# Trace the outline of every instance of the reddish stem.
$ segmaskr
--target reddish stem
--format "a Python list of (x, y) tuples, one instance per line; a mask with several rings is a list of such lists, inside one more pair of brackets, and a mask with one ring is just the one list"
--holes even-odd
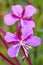
[(30, 4), (30, 0), (26, 0), (27, 4)]
[(6, 45), (6, 41), (3, 39), (1, 35), (0, 34), (0, 39), (8, 50), (8, 45)]
[(21, 49), (22, 49), (25, 56), (27, 60), (29, 65), (32, 65), (32, 61), (31, 61), (30, 57), (27, 57), (22, 46), (21, 45)]
[(21, 64), (15, 56), (14, 59), (16, 61), (17, 65), (21, 65)]
[(32, 65), (32, 61), (31, 61), (30, 57), (26, 57), (26, 58), (29, 63), (29, 65)]
[(0, 52), (0, 56), (8, 62), (9, 64), (14, 65), (16, 65), (6, 57), (1, 53)]
[(0, 32), (2, 32), (5, 36), (6, 32), (1, 28), (0, 27)]
[[(3, 43), (7, 49), (9, 48), (6, 41), (5, 42), (4, 37), (3, 39), (1, 35), (0, 34), (0, 39)], [(17, 64), (17, 65), (21, 65), (21, 63), (17, 60), (19, 59), (15, 58), (14, 59)], [(6, 32), (1, 28), (0, 27), (0, 32), (2, 32), (5, 36), (6, 34)], [(8, 44), (9, 44), (9, 43), (8, 42)], [(1, 53), (0, 52), (0, 54), (1, 54)], [(3, 56), (3, 58), (4, 58), (4, 57)]]
[[(2, 37), (0, 34), (0, 38), (7, 49), (9, 48), (7, 44), (6, 43), (6, 42)], [(14, 58), (14, 59), (17, 64), (17, 65), (21, 65), (17, 58)]]
[(16, 34), (19, 40), (21, 40), (21, 23), (19, 21), (17, 28), (16, 27), (17, 33), (18, 34)]
[[(8, 43), (7, 43), (1, 35), (0, 34), (0, 39), (3, 43), (7, 49), (9, 48), (7, 44), (10, 44)], [(19, 59), (15, 58), (14, 59), (17, 64), (17, 65), (21, 65), (21, 63), (17, 60)], [(6, 32), (1, 28), (0, 27), (0, 32), (2, 32), (5, 36), (6, 34)], [(1, 53), (0, 52), (0, 54), (1, 54)], [(3, 58), (4, 58), (4, 57), (3, 56)]]

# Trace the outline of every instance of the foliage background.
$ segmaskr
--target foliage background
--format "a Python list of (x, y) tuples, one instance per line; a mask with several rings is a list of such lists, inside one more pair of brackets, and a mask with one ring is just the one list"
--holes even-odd
[[(30, 54), (29, 52), (33, 65), (43, 65), (43, 0), (30, 0), (30, 3), (37, 8), (37, 12), (36, 13), (33, 17), (34, 17), (34, 22), (35, 20), (36, 26), (34, 31), (35, 33), (35, 35), (39, 36), (41, 38), (42, 42), (40, 46), (35, 48), (32, 48), (32, 50), (30, 50)], [(12, 5), (21, 4), (23, 7), (27, 5), (28, 4), (26, 0), (0, 0), (0, 27), (4, 29), (5, 31), (9, 31), (13, 33), (14, 33), (15, 30), (16, 32), (16, 27), (17, 25), (10, 26), (6, 26), (4, 23), (3, 17), (8, 13), (11, 12), (11, 7)], [(1, 52), (11, 60), (14, 62), (12, 58), (11, 58), (7, 55), (7, 51), (2, 42), (0, 42), (0, 52)], [(25, 59), (22, 63), (21, 58), (22, 57), (21, 53), (19, 53), (18, 58), (22, 65), (28, 65), (26, 60)], [(1, 56), (0, 58), (0, 65), (9, 65)], [(2, 36), (4, 35), (0, 32), (0, 33)]]

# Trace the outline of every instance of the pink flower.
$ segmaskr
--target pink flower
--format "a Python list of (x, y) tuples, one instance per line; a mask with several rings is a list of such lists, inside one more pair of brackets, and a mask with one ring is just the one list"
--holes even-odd
[(31, 16), (33, 16), (36, 12), (36, 10), (34, 6), (30, 5), (28, 5), (24, 8), (23, 9), (21, 5), (14, 5), (16, 6), (12, 6), (12, 12), (4, 16), (4, 23), (7, 25), (13, 25), (14, 24), (18, 21), (22, 22), (21, 23), (21, 26), (25, 26), (27, 24), (32, 25), (32, 29), (33, 28), (35, 27), (35, 23), (32, 21)]
[[(34, 46), (35, 47), (40, 45), (41, 41), (39, 37), (35, 36), (34, 35), (33, 30), (31, 29), (27, 29), (25, 32), (25, 29), (22, 29), (22, 34), (16, 34), (18, 33), (13, 34), (9, 32), (7, 32), (4, 38), (5, 38), (6, 42), (10, 43), (8, 44), (12, 44), (12, 45), (8, 50), (8, 55), (11, 57), (17, 57), (21, 46), (22, 46), (25, 52), (26, 56), (28, 56), (29, 51), (28, 53), (29, 49), (31, 49), (31, 46)], [(20, 39), (19, 37), (20, 35)], [(27, 34), (28, 34), (28, 35), (27, 36)]]

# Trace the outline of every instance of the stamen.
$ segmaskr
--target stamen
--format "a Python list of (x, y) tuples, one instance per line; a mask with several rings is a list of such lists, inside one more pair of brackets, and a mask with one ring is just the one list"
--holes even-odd
[(28, 53), (29, 53), (27, 49), (24, 47), (23, 46), (25, 53), (26, 57), (28, 57)]
[(32, 49), (32, 47), (28, 45), (25, 45), (29, 48)]

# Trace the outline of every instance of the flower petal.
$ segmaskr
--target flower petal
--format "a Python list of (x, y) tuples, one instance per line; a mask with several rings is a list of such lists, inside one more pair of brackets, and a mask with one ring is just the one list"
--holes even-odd
[(24, 20), (23, 22), (24, 24), (23, 25), (24, 29), (26, 25), (26, 28), (30, 28), (31, 29), (35, 27), (35, 25), (34, 21), (31, 20), (31, 21)]
[(25, 28), (22, 29), (22, 38), (23, 40), (32, 34), (33, 35), (34, 34), (33, 30), (25, 27)]
[(21, 26), (23, 27), (24, 26), (24, 22), (22, 18), (21, 20)]
[(7, 32), (4, 38), (7, 42), (15, 41), (19, 41), (16, 35), (9, 32)]
[(4, 16), (4, 23), (7, 25), (12, 25), (17, 22), (15, 21), (19, 21), (18, 20), (17, 18), (13, 18), (11, 14), (8, 14)]
[(20, 45), (18, 44), (14, 46), (13, 46), (8, 49), (8, 55), (11, 57), (17, 57), (20, 47)]
[(12, 6), (12, 10), (15, 15), (20, 16), (23, 10), (21, 5), (14, 5), (16, 6)]
[(36, 12), (36, 8), (34, 6), (30, 5), (29, 5), (25, 7), (25, 12), (24, 17), (29, 17), (33, 16)]
[(36, 36), (32, 36), (31, 38), (26, 41), (26, 43), (30, 45), (36, 47), (34, 46), (39, 46), (41, 43), (41, 39), (40, 38)]

